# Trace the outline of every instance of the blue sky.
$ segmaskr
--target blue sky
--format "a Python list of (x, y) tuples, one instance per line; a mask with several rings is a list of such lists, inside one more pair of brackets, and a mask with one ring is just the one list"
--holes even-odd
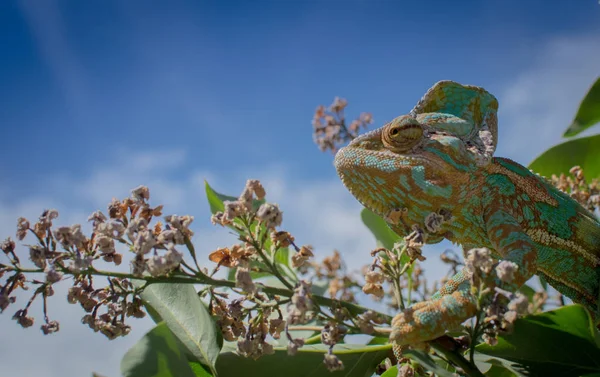
[[(201, 183), (206, 177), (219, 189), (236, 195), (248, 177), (264, 180), (270, 198), (282, 204), (286, 227), (303, 243), (312, 243), (321, 257), (336, 247), (348, 256), (352, 267), (367, 263), (372, 240), (358, 220), (359, 205), (342, 187), (331, 164), (332, 156), (318, 151), (312, 140), (311, 115), (318, 104), (328, 105), (336, 95), (349, 99), (348, 116), (352, 117), (365, 110), (373, 113), (376, 126), (410, 110), (427, 89), (438, 80), (447, 79), (485, 87), (500, 100), (500, 139), (497, 154), (526, 163), (560, 138), (586, 89), (600, 73), (600, 5), (595, 1), (426, 1), (269, 1), (250, 2), (154, 1), (1, 1), (0, 5), (0, 173), (0, 237), (11, 235), (18, 215), (35, 219), (43, 208), (58, 207), (62, 223), (84, 222), (88, 213), (104, 207), (113, 196), (123, 197), (136, 185), (148, 184), (156, 202), (165, 203), (172, 212), (196, 215), (196, 240), (203, 252), (234, 241), (210, 226)], [(152, 325), (143, 321), (129, 338), (108, 343), (76, 323), (82, 313), (75, 307), (56, 303), (55, 316), (65, 319), (61, 333), (45, 338), (36, 330), (18, 330), (8, 314), (0, 315), (0, 331), (18, 339), (22, 347), (61, 347), (77, 356), (78, 364), (67, 366), (54, 365), (51, 353), (34, 365), (23, 362), (17, 369), (50, 376), (84, 375), (92, 370), (116, 377), (121, 354)], [(21, 359), (18, 348), (0, 344), (0, 364), (4, 366)], [(85, 342), (99, 357), (73, 346)]]
[(260, 166), (271, 160), (292, 163), (298, 177), (330, 176), (333, 172), (327, 156), (320, 154), (311, 146), (310, 116), (317, 103), (328, 104), (336, 94), (350, 99), (349, 112), (372, 111), (378, 124), (408, 110), (431, 84), (442, 78), (484, 86), (494, 93), (516, 72), (535, 61), (541, 43), (556, 36), (598, 31), (600, 6), (594, 1), (563, 2), (529, 1), (526, 6), (519, 1), (485, 2), (403, 2), (279, 1), (247, 3), (180, 1), (168, 2), (76, 2), (21, 2), (0, 4), (0, 42), (3, 58), (0, 64), (0, 137), (6, 141), (0, 153), (0, 172), (19, 189), (36, 190), (31, 183), (58, 170), (75, 175), (85, 174), (90, 165), (102, 164), (111, 148), (156, 150), (171, 147), (187, 149), (190, 165), (229, 170), (232, 166)]

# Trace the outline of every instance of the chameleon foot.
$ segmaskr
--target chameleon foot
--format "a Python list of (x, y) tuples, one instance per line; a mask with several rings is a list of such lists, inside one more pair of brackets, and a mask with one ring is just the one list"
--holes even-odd
[(469, 318), (476, 314), (476, 300), (474, 296), (470, 294), (468, 285), (464, 284), (461, 288), (448, 295), (445, 295), (437, 299), (417, 303), (395, 316), (392, 321), (392, 331), (390, 335), (390, 341), (394, 342), (398, 346), (410, 344), (410, 345), (434, 339), (443, 335), (447, 329), (451, 329), (456, 327)]

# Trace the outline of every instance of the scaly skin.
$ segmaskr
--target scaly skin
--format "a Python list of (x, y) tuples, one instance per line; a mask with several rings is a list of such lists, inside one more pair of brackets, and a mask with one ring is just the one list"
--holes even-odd
[[(345, 186), (366, 207), (385, 219), (397, 234), (404, 237), (415, 228), (428, 229), (425, 219), (433, 213), (449, 213), (452, 217), (428, 233), (425, 243), (436, 243), (444, 238), (462, 245), (465, 250), (475, 247), (488, 247), (497, 259), (509, 260), (517, 264), (518, 269), (513, 282), (509, 284), (496, 280), (496, 285), (509, 290), (516, 290), (535, 274), (541, 275), (557, 290), (589, 309), (597, 320), (600, 277), (600, 224), (594, 215), (564, 193), (516, 162), (503, 158), (492, 158), (497, 133), (495, 119), (497, 104), (495, 98), (483, 89), (445, 81), (435, 85), (409, 115), (401, 116), (380, 128), (359, 137), (338, 152), (335, 158), (335, 166)], [(453, 328), (476, 313), (476, 300), (471, 292), (468, 272), (460, 271), (431, 300), (415, 304), (394, 317), (390, 339), (398, 346), (423, 342), (443, 335), (446, 329)]]

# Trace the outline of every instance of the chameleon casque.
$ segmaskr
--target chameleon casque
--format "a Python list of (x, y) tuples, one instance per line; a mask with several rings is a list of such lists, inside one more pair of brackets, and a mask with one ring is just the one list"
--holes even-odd
[[(443, 213), (450, 219), (426, 234), (426, 244), (436, 243), (445, 238), (461, 245), (466, 250), (477, 247), (488, 247), (495, 258), (514, 262), (519, 266), (512, 284), (496, 281), (497, 286), (514, 291), (535, 274), (543, 276), (549, 284), (565, 295), (588, 308), (597, 324), (600, 277), (600, 223), (592, 213), (541, 177), (509, 159), (493, 157), (497, 139), (497, 99), (482, 88), (462, 85), (451, 81), (440, 81), (432, 87), (409, 114), (396, 118), (382, 127), (358, 137), (335, 155), (335, 167), (345, 186), (363, 205), (385, 219), (393, 231), (404, 237), (416, 229), (427, 229), (426, 220), (431, 213)], [(464, 269), (449, 280), (430, 300), (414, 304), (393, 318), (390, 340), (398, 346), (413, 344), (433, 339), (444, 334), (446, 329), (455, 327), (476, 313), (476, 299), (470, 292), (470, 275)]]

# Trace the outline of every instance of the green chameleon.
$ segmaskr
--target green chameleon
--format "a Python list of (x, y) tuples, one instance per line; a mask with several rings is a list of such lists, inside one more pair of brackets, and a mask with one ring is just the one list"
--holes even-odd
[[(386, 220), (393, 231), (405, 237), (416, 229), (425, 234), (425, 243), (438, 243), (444, 238), (462, 245), (465, 250), (477, 247), (488, 247), (496, 258), (513, 262), (519, 267), (511, 284), (496, 279), (495, 285), (514, 292), (536, 273), (560, 292), (586, 307), (598, 322), (598, 302), (600, 279), (600, 224), (593, 214), (541, 177), (509, 159), (493, 157), (497, 138), (497, 100), (484, 89), (443, 80), (432, 87), (411, 112), (355, 139), (335, 155), (335, 166), (345, 186), (365, 206)], [(436, 338), (476, 314), (476, 298), (471, 294), (469, 273), (464, 270), (456, 275), (430, 300), (414, 304), (393, 318), (390, 339), (398, 346), (418, 343)], [(442, 216), (446, 221), (432, 225), (430, 219)]]

